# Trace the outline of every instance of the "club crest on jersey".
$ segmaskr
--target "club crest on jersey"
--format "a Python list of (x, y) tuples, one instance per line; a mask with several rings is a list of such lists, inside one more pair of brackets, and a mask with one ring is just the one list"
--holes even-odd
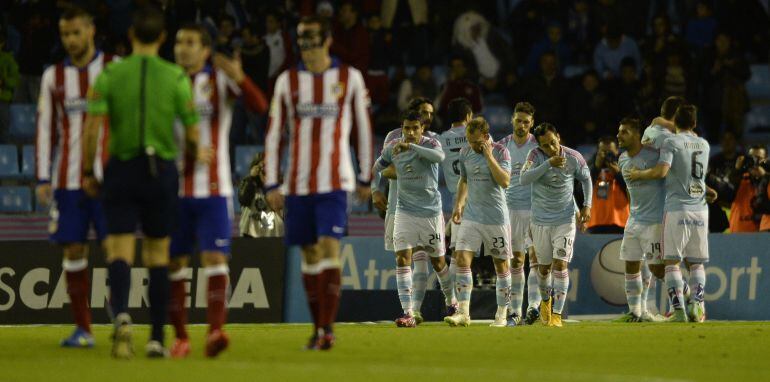
[(345, 88), (345, 84), (341, 82), (339, 82), (332, 86), (332, 95), (336, 98), (338, 99), (342, 97), (344, 93)]

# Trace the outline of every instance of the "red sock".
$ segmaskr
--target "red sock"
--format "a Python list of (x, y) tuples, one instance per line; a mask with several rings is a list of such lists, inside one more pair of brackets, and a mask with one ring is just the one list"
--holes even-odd
[(336, 319), (339, 304), (341, 277), (340, 268), (325, 268), (321, 274), (321, 291), (323, 296), (323, 306), (321, 307), (322, 317), (320, 325), (324, 330), (329, 331), (333, 330), (333, 325)]
[(168, 309), (169, 321), (175, 330), (177, 340), (178, 339), (188, 339), (188, 334), (186, 330), (187, 316), (187, 310), (185, 306), (186, 295), (185, 280), (172, 280), (170, 284), (170, 296)]
[(307, 299), (314, 325), (315, 332), (320, 326), (321, 313), (320, 310), (320, 297), (319, 289), (321, 278), (321, 274), (313, 274), (303, 273), (302, 277)]
[(227, 274), (217, 274), (208, 276), (208, 290), (207, 299), (208, 303), (207, 314), (207, 321), (209, 325), (209, 332), (222, 329), (226, 319), (226, 304)]
[(91, 315), (88, 302), (90, 285), (88, 273), (88, 268), (77, 271), (65, 271), (67, 286), (67, 292), (71, 301), (71, 305), (76, 325), (91, 334)]

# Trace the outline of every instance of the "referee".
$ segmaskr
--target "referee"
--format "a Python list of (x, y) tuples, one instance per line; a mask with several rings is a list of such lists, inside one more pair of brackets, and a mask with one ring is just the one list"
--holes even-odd
[[(133, 263), (136, 244), (134, 234), (140, 225), (144, 238), (142, 249), (142, 262), (149, 270), (149, 299), (152, 328), (151, 338), (146, 347), (147, 357), (165, 357), (167, 352), (163, 345), (163, 327), (167, 313), (168, 288), (169, 236), (172, 228), (178, 189), (178, 176), (175, 163), (178, 153), (174, 132), (174, 119), (179, 118), (185, 127), (185, 139), (188, 153), (199, 153), (197, 134), (198, 116), (194, 108), (190, 81), (181, 68), (158, 57), (158, 49), (165, 39), (164, 15), (156, 8), (144, 8), (134, 14), (132, 27), (129, 33), (134, 53), (120, 61), (109, 65), (99, 76), (89, 94), (85, 141), (86, 145), (83, 169), (84, 189), (92, 196), (96, 194), (98, 184), (92, 175), (99, 127), (109, 120), (109, 160), (105, 169), (102, 189), (108, 229), (106, 247), (111, 296), (110, 301), (115, 326), (113, 339), (112, 356), (118, 358), (129, 358), (133, 356), (130, 325), (131, 321), (127, 308), (130, 285), (130, 268)], [(197, 159), (203, 161), (208, 154), (200, 154)]]

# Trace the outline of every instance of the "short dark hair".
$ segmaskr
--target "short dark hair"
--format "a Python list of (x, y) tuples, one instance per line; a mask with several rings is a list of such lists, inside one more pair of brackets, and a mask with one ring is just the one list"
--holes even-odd
[(309, 16), (303, 16), (300, 20), (298, 24), (318, 24), (320, 27), (321, 33), (324, 38), (331, 37), (331, 28), (330, 21), (326, 18), (316, 15), (311, 15)]
[(681, 129), (691, 130), (695, 127), (697, 120), (697, 106), (690, 104), (682, 104), (676, 111), (674, 118), (674, 122), (677, 127)]
[(678, 96), (671, 96), (665, 99), (661, 107), (661, 116), (668, 120), (672, 120), (677, 110), (681, 105), (685, 103), (685, 98)]
[(637, 66), (636, 60), (633, 57), (629, 56), (625, 56), (621, 61), (620, 66), (621, 68), (626, 67), (631, 67), (636, 68)]
[(639, 119), (631, 117), (625, 117), (620, 121), (620, 125), (626, 126), (637, 132), (641, 134), (642, 132), (641, 123)]
[(535, 109), (533, 105), (528, 102), (519, 102), (515, 105), (514, 112), (515, 113), (523, 113), (527, 114), (533, 117), (535, 113)]
[(133, 13), (133, 19), (132, 28), (134, 37), (142, 43), (149, 44), (157, 42), (165, 31), (165, 18), (163, 13), (157, 8), (153, 6), (145, 6)]
[(473, 132), (479, 131), (485, 134), (489, 134), (490, 127), (488, 123), (484, 118), (479, 116), (472, 119), (468, 124), (466, 128), (470, 133), (475, 133)]
[(466, 98), (462, 97), (452, 99), (447, 106), (447, 114), (449, 122), (452, 123), (464, 121), (467, 115), (473, 113), (472, 108), (470, 102)]
[(598, 141), (600, 143), (609, 144), (616, 143), (616, 138), (610, 135), (607, 135), (600, 137)]
[(188, 23), (180, 27), (179, 30), (186, 30), (193, 31), (199, 34), (200, 38), (201, 44), (206, 47), (211, 47), (213, 43), (211, 36), (206, 28), (199, 24), (192, 23)]
[(407, 109), (402, 113), (402, 117), (403, 121), (416, 121), (421, 123), (422, 125), (422, 117), (418, 110), (414, 109)]
[(549, 132), (553, 132), (554, 134), (558, 134), (558, 130), (556, 128), (553, 124), (546, 122), (544, 122), (540, 124), (534, 129), (532, 134), (534, 135), (536, 139), (540, 139), (538, 138), (542, 136)]
[(428, 98), (424, 97), (414, 97), (409, 101), (407, 106), (407, 110), (412, 110), (410, 109), (418, 110), (420, 106), (427, 103), (433, 106), (433, 103)]
[(72, 20), (76, 18), (82, 18), (87, 22), (93, 24), (93, 16), (86, 10), (82, 8), (75, 6), (68, 6), (64, 8), (60, 17), (60, 20)]

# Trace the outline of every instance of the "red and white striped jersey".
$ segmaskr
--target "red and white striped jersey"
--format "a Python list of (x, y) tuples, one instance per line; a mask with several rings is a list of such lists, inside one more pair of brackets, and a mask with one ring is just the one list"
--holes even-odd
[[(87, 106), (86, 93), (107, 64), (117, 58), (98, 52), (86, 67), (80, 68), (73, 65), (67, 60), (47, 68), (42, 77), (37, 116), (36, 157), (36, 175), (39, 182), (50, 182), (55, 189), (77, 190), (82, 188), (81, 171), (84, 151), (82, 146)], [(103, 171), (103, 164), (106, 159), (107, 126), (103, 126), (100, 132), (94, 171), (97, 178), (101, 178)]]
[[(204, 198), (215, 196), (229, 197), (233, 194), (229, 150), (229, 137), (234, 100), (241, 95), (241, 88), (235, 83), (222, 71), (206, 65), (205, 69), (191, 76), (194, 101), (200, 117), (199, 125), (199, 147), (211, 147), (214, 152), (213, 158), (209, 164), (192, 161), (189, 155), (181, 155), (179, 196), (184, 197)], [(184, 152), (184, 128), (181, 123), (177, 122), (177, 136), (180, 143), (180, 147)]]
[[(282, 185), (279, 173), (284, 125), (288, 126), (289, 154), (282, 183), (284, 195), (303, 195), (325, 193), (341, 190), (354, 191), (357, 180), (362, 185), (369, 185), (373, 161), (372, 134), (369, 110), (369, 99), (362, 75), (357, 69), (341, 64), (334, 60), (332, 66), (321, 74), (316, 75), (300, 67), (286, 70), (277, 78), (270, 109), (269, 125), (265, 145), (265, 188), (269, 190)], [(351, 133), (353, 137), (359, 168), (358, 177), (354, 173), (350, 147)]]

